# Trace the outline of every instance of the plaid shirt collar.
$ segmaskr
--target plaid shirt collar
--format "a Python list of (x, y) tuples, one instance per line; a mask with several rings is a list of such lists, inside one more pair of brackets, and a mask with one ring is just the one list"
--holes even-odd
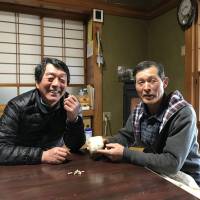
[[(167, 96), (166, 97), (163, 105), (165, 105), (162, 107), (166, 107), (166, 108), (162, 121), (159, 130), (160, 133), (164, 126), (171, 117), (178, 111), (182, 108), (190, 104), (186, 102), (181, 94), (177, 89), (176, 91), (175, 91)], [(143, 115), (145, 111), (145, 107), (144, 103), (140, 102), (134, 110), (133, 114), (132, 112), (133, 118), (133, 126), (135, 131), (134, 134), (139, 136), (140, 134), (140, 120)]]

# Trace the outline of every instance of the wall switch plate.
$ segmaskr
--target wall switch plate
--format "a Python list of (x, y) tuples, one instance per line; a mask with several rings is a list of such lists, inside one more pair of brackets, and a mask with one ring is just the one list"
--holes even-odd
[(111, 118), (111, 112), (103, 112), (103, 121), (109, 120), (110, 122)]

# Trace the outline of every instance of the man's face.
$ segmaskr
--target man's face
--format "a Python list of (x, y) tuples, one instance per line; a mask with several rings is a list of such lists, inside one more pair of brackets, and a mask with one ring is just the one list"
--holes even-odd
[(152, 107), (158, 108), (162, 99), (164, 93), (164, 89), (167, 87), (168, 83), (168, 79), (166, 76), (163, 80), (159, 77), (158, 73), (158, 69), (154, 66), (150, 67), (141, 71), (136, 74), (136, 88), (138, 95), (145, 104), (149, 107), (154, 108)]
[(65, 72), (61, 70), (56, 68), (51, 64), (50, 63), (46, 65), (46, 69), (44, 74), (40, 83), (36, 83), (36, 86), (38, 90), (39, 90), (43, 101), (50, 106), (54, 106), (61, 98), (64, 94), (66, 90), (67, 86), (67, 76)]

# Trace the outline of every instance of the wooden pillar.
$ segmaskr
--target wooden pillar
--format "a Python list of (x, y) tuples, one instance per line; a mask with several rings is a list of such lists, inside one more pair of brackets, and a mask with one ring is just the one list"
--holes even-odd
[(93, 44), (92, 45), (93, 51), (93, 55), (88, 58), (87, 57), (86, 81), (87, 79), (86, 83), (92, 85), (94, 88), (94, 107), (92, 119), (92, 126), (94, 135), (102, 135), (103, 127), (102, 129), (103, 123), (102, 118), (103, 120), (102, 105), (102, 65), (99, 65), (97, 62), (98, 50), (97, 33), (98, 31), (100, 36), (101, 36), (102, 28), (102, 23), (92, 22), (92, 40)]

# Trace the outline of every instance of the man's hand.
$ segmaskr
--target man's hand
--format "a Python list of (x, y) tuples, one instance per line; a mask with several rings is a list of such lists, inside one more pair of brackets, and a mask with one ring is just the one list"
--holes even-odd
[(79, 113), (80, 108), (80, 104), (76, 97), (73, 95), (69, 95), (68, 97), (64, 99), (64, 108), (67, 112), (67, 117), (70, 122), (71, 122), (75, 121)]
[(97, 153), (99, 153), (103, 154), (109, 158), (110, 160), (114, 161), (118, 161), (122, 160), (124, 148), (123, 146), (117, 143), (108, 143), (110, 144), (106, 144), (106, 148), (102, 150), (103, 149), (97, 150)]
[(41, 161), (42, 163), (55, 164), (60, 164), (64, 162), (71, 154), (68, 148), (60, 147), (55, 147), (53, 148), (43, 152)]

